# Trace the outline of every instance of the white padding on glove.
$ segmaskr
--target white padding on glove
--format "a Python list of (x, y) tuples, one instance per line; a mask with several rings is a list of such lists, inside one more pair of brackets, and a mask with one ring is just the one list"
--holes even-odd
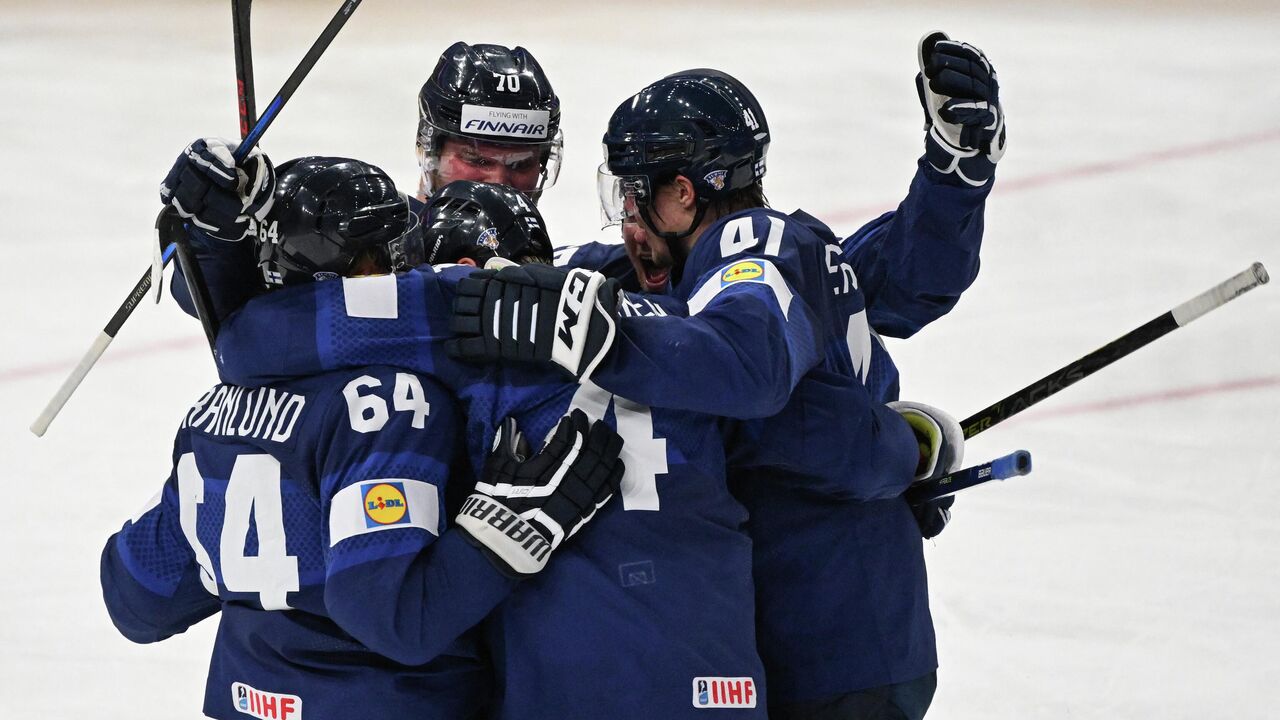
[(939, 478), (961, 468), (963, 460), (965, 439), (962, 427), (950, 414), (936, 407), (921, 403), (906, 401), (894, 401), (886, 405), (904, 417), (917, 437), (921, 452), (921, 461), (917, 468), (916, 480), (921, 481)]

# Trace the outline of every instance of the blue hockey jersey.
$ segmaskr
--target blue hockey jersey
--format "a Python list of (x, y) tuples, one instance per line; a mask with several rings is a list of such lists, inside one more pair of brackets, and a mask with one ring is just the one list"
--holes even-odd
[(385, 367), (368, 367), (286, 381), (255, 389), (224, 384), (211, 389), (188, 411), (174, 442), (173, 471), (160, 492), (105, 545), (101, 565), (102, 590), (111, 619), (125, 636), (137, 642), (160, 641), (221, 610), (203, 710), (210, 717), (280, 720), (368, 717), (475, 718), (491, 693), (490, 672), (472, 627), (515, 587), (472, 546), (446, 527), (444, 500), (458, 435), (456, 401), (430, 378)]
[[(866, 430), (846, 425), (866, 400), (846, 386), (847, 375), (812, 374), (797, 386), (783, 411), (767, 421), (742, 423), (731, 442), (730, 461), (734, 492), (751, 511), (750, 533), (754, 541), (760, 646), (774, 703), (803, 702), (917, 678), (937, 668), (936, 645), (929, 608), (922, 544), (914, 516), (899, 494), (904, 487), (900, 473), (874, 466), (878, 455), (865, 453)], [(868, 323), (881, 334), (906, 338), (950, 310), (977, 275), (984, 203), (990, 188), (957, 187), (922, 160), (908, 195), (896, 212), (887, 213), (842, 242), (831, 264), (846, 263), (865, 298)], [(898, 373), (882, 342), (855, 336), (851, 328), (846, 340), (874, 403), (898, 398)], [(557, 261), (626, 278), (631, 271), (621, 245), (592, 244), (557, 252)], [(826, 460), (816, 465), (846, 470), (846, 482), (841, 482), (839, 470), (824, 477), (796, 465), (814, 456)], [(830, 231), (802, 212), (793, 216), (829, 244), (837, 241)], [(725, 245), (709, 230), (694, 248)]]
[(510, 414), (535, 445), (571, 407), (613, 423), (625, 440), (622, 492), (557, 552), (542, 573), (520, 585), (481, 625), (498, 684), (498, 718), (606, 717), (624, 719), (699, 717), (701, 708), (718, 708), (724, 717), (765, 717), (763, 670), (756, 652), (750, 542), (742, 528), (746, 513), (727, 491), (721, 423), (708, 416), (648, 407), (613, 395), (593, 385), (568, 382), (559, 372), (524, 366), (472, 366), (451, 360), (444, 352), (454, 284), (469, 268), (421, 269), (397, 275), (323, 282), (281, 290), (255, 299), (227, 320), (217, 341), (223, 379), (250, 386), (378, 361), (433, 376), (455, 393), (467, 411), (465, 443), (475, 463), (485, 457), (498, 422)]

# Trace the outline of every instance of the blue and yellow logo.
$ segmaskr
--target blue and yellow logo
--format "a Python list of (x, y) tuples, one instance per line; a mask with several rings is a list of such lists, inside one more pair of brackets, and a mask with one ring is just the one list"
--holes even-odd
[(723, 271), (720, 278), (722, 287), (731, 283), (742, 281), (760, 280), (765, 272), (765, 267), (762, 261), (754, 260), (744, 260), (731, 265)]
[(402, 483), (396, 482), (379, 482), (362, 485), (363, 506), (366, 517), (366, 527), (373, 527), (407, 523), (409, 519), (407, 502)]

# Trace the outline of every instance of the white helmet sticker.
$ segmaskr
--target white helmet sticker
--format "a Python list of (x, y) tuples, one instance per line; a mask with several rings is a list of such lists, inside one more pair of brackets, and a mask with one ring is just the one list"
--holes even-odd
[(549, 124), (550, 112), (545, 110), (510, 109), (463, 104), (461, 116), (461, 131), (466, 134), (475, 134), (526, 140), (545, 140), (550, 137)]

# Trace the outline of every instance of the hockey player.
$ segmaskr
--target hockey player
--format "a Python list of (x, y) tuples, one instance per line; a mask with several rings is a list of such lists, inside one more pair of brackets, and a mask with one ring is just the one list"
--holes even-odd
[[(593, 520), (591, 530), (562, 551), (534, 581), (522, 584), (483, 623), (485, 647), (495, 666), (499, 701), (497, 717), (554, 718), (586, 715), (637, 718), (700, 716), (699, 708), (718, 708), (727, 717), (765, 717), (763, 671), (755, 646), (750, 542), (742, 528), (746, 513), (727, 491), (721, 425), (712, 417), (650, 408), (615, 397), (597, 387), (567, 382), (558, 372), (526, 367), (479, 367), (451, 360), (444, 350), (454, 286), (471, 268), (426, 266), (393, 276), (299, 285), (257, 297), (227, 319), (218, 340), (222, 378), (251, 386), (368, 364), (369, 358), (440, 379), (466, 409), (465, 441), (473, 462), (482, 462), (502, 418), (510, 414), (531, 437), (539, 437), (563, 413), (576, 407), (616, 425), (627, 440), (621, 504), (612, 503)], [(550, 245), (533, 204), (505, 188), (458, 181), (436, 193), (428, 207), (424, 245), (438, 258), (479, 260), (492, 253), (548, 261)]]
[[(535, 202), (558, 178), (564, 138), (560, 126), (560, 102), (539, 62), (525, 48), (457, 42), (444, 51), (418, 94), (419, 118), (416, 147), (421, 179), (416, 201), (426, 201), (434, 191), (455, 180), (504, 184), (527, 194)], [(217, 288), (212, 309), (218, 321), (263, 289), (254, 279), (257, 262), (250, 243), (214, 247), (210, 244), (218, 240), (234, 243), (263, 229), (261, 220), (269, 210), (274, 168), (257, 147), (238, 167), (232, 157), (236, 144), (210, 136), (188, 145), (161, 185), (161, 202), (172, 205), (187, 225), (206, 284)], [(170, 291), (187, 314), (197, 315), (181, 268), (175, 268)], [(166, 233), (183, 232), (182, 223), (165, 225)], [(422, 212), (421, 202), (415, 202), (415, 212)]]
[[(948, 517), (945, 506), (921, 508), (918, 531), (910, 509), (886, 484), (885, 494), (821, 504), (789, 490), (783, 482), (760, 483), (757, 476), (734, 485), (752, 510), (762, 650), (769, 668), (773, 714), (782, 717), (921, 717), (933, 694), (936, 658), (919, 537), (936, 535)], [(733, 141), (702, 134), (709, 105), (675, 95), (681, 76), (671, 76), (621, 105), (605, 138), (609, 159), (602, 171), (602, 200), (613, 219), (622, 221), (630, 267), (599, 245), (559, 253), (561, 263), (592, 265), (635, 278), (641, 287), (689, 296), (693, 307), (739, 282), (769, 283), (769, 267), (734, 265), (691, 271), (698, 258), (724, 258), (747, 248), (768, 257), (778, 255), (786, 240), (777, 223), (742, 223), (743, 212), (715, 225), (705, 218), (764, 204), (759, 184), (768, 137), (758, 105), (742, 102), (739, 138), (753, 131), (758, 153), (732, 166), (709, 164), (707, 158), (720, 158)], [(888, 213), (846, 243), (848, 255), (870, 279), (870, 316), (891, 334), (905, 336), (949, 310), (976, 274), (983, 204), (1004, 145), (1004, 127), (993, 70), (979, 51), (935, 33), (922, 41), (919, 89), (929, 124), (925, 154), (910, 195), (896, 214)], [(652, 369), (656, 383), (669, 371), (662, 363), (663, 343), (683, 350), (675, 359), (683, 368), (699, 358), (671, 337), (649, 342), (623, 317), (612, 345), (624, 349), (608, 357), (607, 342), (599, 341), (594, 357), (604, 357), (592, 378), (615, 390), (611, 367)], [(882, 399), (896, 399), (896, 373), (881, 343), (868, 343), (861, 348), (860, 374)], [(762, 454), (760, 445), (749, 443), (762, 466), (774, 465), (775, 481), (787, 477), (787, 457), (824, 445), (815, 442)], [(813, 572), (811, 547), (819, 544), (836, 549), (827, 556), (849, 559), (847, 572)], [(502, 337), (505, 344), (526, 357), (554, 357), (555, 344)], [(774, 433), (769, 423), (749, 425), (748, 438), (796, 440), (795, 435)], [(683, 127), (662, 109), (683, 103), (697, 119)], [(529, 308), (529, 282), (523, 290), (484, 289), (487, 298), (520, 295)], [(766, 326), (723, 333), (731, 339), (754, 339), (770, 330)], [(806, 393), (828, 403), (820, 406), (839, 412), (838, 393)], [(840, 251), (831, 245), (827, 268), (840, 273)], [(568, 358), (566, 369), (579, 374), (587, 367)], [(791, 304), (793, 295), (776, 292), (779, 307)], [(835, 237), (815, 222), (807, 225), (833, 242)], [(625, 124), (635, 114), (652, 123)], [(779, 418), (796, 417), (793, 404)], [(488, 342), (490, 355), (503, 353)], [(666, 167), (649, 159), (666, 157)], [(715, 367), (728, 367), (721, 355)]]
[[(363, 717), (464, 718), (480, 716), (491, 693), (487, 664), (470, 629), (525, 579), (539, 573), (549, 557), (615, 493), (622, 470), (619, 436), (601, 423), (590, 425), (581, 411), (561, 420), (547, 416), (538, 433), (554, 430), (542, 451), (526, 461), (514, 423), (497, 428), (482, 483), (477, 483), (455, 525), (449, 523), (444, 497), (451, 484), (472, 482), (451, 468), (459, 441), (456, 403), (432, 376), (372, 365), (290, 379), (257, 388), (220, 384), (204, 395), (187, 414), (175, 439), (172, 474), (159, 493), (107, 543), (102, 556), (102, 588), (111, 619), (125, 636), (139, 643), (162, 640), (221, 610), (203, 710), (209, 717), (284, 720)], [(272, 240), (260, 248), (276, 285), (311, 284), (314, 280), (383, 273), (422, 256), (421, 227), (385, 173), (364, 163), (338, 158), (305, 158), (283, 165), (270, 219)]]
[(512, 186), (537, 201), (543, 191), (553, 185), (558, 177), (564, 137), (560, 127), (560, 103), (536, 58), (521, 46), (512, 49), (499, 45), (456, 42), (445, 51), (419, 93), (419, 125), (416, 145), (421, 175), (418, 198), (424, 201), (440, 188), (458, 179)]

